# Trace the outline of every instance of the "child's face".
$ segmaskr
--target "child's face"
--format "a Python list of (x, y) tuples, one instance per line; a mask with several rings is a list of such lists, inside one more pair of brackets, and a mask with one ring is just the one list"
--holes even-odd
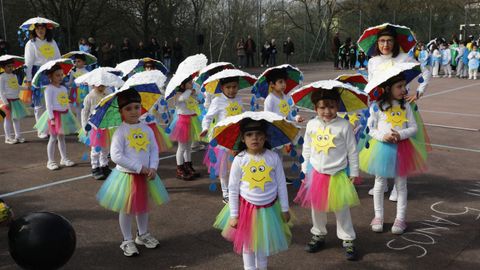
[(284, 93), (285, 90), (287, 85), (285, 79), (282, 79), (284, 78), (276, 80), (273, 84), (272, 81), (270, 84), (271, 88), (275, 93), (280, 94)]
[(192, 89), (193, 87), (193, 81), (191, 80), (189, 81), (184, 84), (183, 85), (183, 89), (187, 90), (188, 89)]
[(234, 98), (238, 92), (238, 86), (239, 88), (238, 82), (230, 82), (225, 84), (221, 85), (222, 91), (228, 98)]
[(63, 72), (60, 68), (59, 70), (57, 70), (50, 75), (50, 77), (49, 77), (52, 84), (57, 85), (61, 84), (61, 83), (63, 79)]
[(104, 92), (106, 88), (104, 85), (99, 85), (101, 86), (94, 86), (94, 90), (100, 93), (104, 93)]
[(262, 131), (248, 131), (244, 133), (242, 141), (246, 144), (247, 149), (251, 152), (258, 153), (262, 151), (264, 147), (266, 136)]
[(316, 105), (315, 109), (317, 113), (318, 116), (326, 122), (329, 122), (335, 118), (336, 118), (338, 110), (338, 104), (336, 101), (332, 100), (319, 100)]
[(84, 61), (81, 59), (77, 59), (79, 58), (75, 59), (75, 66), (78, 68), (83, 68), (85, 65), (86, 64), (85, 61)]
[(473, 46), (472, 49), (473, 51), (477, 51), (477, 47), (475, 46)]
[(14, 68), (14, 65), (12, 64), (8, 64), (4, 66), (3, 65), (3, 70), (4, 68), (5, 73), (9, 74), (13, 72)]
[(152, 64), (148, 64), (144, 66), (145, 70), (148, 71), (155, 70), (155, 66)]
[(390, 36), (382, 36), (377, 40), (378, 48), (382, 55), (387, 55), (392, 53), (394, 42), (394, 38)]
[(139, 103), (130, 103), (122, 108), (120, 111), (122, 118), (126, 123), (131, 124), (135, 124), (139, 122), (139, 119), (141, 115), (141, 104)]
[(37, 25), (36, 27), (35, 25), (35, 30), (34, 30), (37, 36), (38, 37), (43, 40), (45, 38), (46, 32), (46, 27), (43, 25)]
[(391, 86), (391, 92), (392, 98), (396, 100), (400, 100), (404, 98), (404, 96), (406, 93), (406, 81), (404, 80), (396, 83)]

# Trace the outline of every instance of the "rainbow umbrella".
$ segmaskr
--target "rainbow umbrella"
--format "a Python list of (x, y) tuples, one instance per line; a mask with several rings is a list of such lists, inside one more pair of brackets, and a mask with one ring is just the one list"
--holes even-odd
[[(386, 69), (381, 72), (377, 72), (370, 81), (369, 81), (364, 90), (369, 96), (372, 101), (378, 99), (383, 93), (382, 84), (391, 78), (400, 74), (403, 74), (407, 84), (415, 78), (421, 73), (420, 65), (417, 63), (407, 62), (405, 63), (398, 63)], [(419, 81), (422, 79), (420, 77)]]
[(333, 80), (335, 80), (343, 83), (350, 84), (356, 87), (362, 91), (363, 91), (368, 82), (365, 76), (361, 74), (344, 74), (340, 75)]
[(145, 71), (144, 65), (148, 62), (152, 62), (155, 66), (156, 70), (162, 71), (161, 72), (165, 75), (167, 75), (169, 72), (168, 68), (160, 61), (149, 57), (145, 57), (145, 58), (140, 59), (140, 63), (141, 67), (141, 71)]
[(411, 48), (415, 46), (416, 40), (414, 34), (409, 27), (391, 24), (389, 23), (385, 23), (380, 25), (379, 25), (366, 29), (357, 41), (358, 45), (368, 56), (372, 57), (375, 53), (375, 45), (377, 41), (377, 34), (383, 30), (388, 29), (396, 35), (396, 40), (399, 45), (402, 52), (407, 53)]
[(214, 62), (216, 63), (212, 63), (205, 67), (200, 70), (198, 76), (194, 79), (194, 83), (199, 89), (207, 79), (214, 74), (226, 69), (234, 69), (235, 67), (232, 63), (226, 62)]
[(340, 95), (340, 101), (339, 112), (350, 112), (359, 110), (364, 109), (368, 107), (368, 96), (364, 93), (355, 87), (351, 85), (347, 84), (334, 80), (320, 80), (307, 85), (297, 90), (291, 94), (292, 99), (296, 106), (304, 108), (311, 110), (314, 110), (314, 105), (311, 101), (311, 94), (319, 89), (324, 89), (331, 90), (335, 89), (339, 91)]
[(220, 82), (221, 79), (233, 77), (239, 77), (239, 90), (245, 89), (250, 87), (256, 82), (257, 78), (253, 75), (237, 69), (228, 69), (222, 71), (215, 74), (210, 77), (203, 83), (202, 92), (206, 91), (211, 94), (222, 93)]
[(212, 142), (232, 150), (237, 150), (241, 142), (240, 125), (241, 120), (248, 118), (258, 121), (264, 121), (267, 125), (267, 140), (272, 148), (292, 143), (296, 144), (300, 136), (300, 132), (301, 128), (292, 122), (287, 120), (283, 117), (269, 111), (255, 112), (248, 111), (241, 114), (229, 117), (217, 123), (213, 130)]
[(266, 98), (269, 93), (269, 84), (267, 78), (269, 73), (274, 70), (280, 70), (284, 69), (287, 73), (286, 88), (283, 94), (286, 94), (303, 82), (303, 73), (297, 68), (288, 64), (278, 66), (269, 68), (264, 71), (258, 78), (257, 82), (253, 85), (252, 92), (257, 98), (261, 97)]
[(57, 59), (55, 60), (51, 60), (44, 64), (40, 67), (35, 75), (32, 80), (32, 85), (36, 87), (42, 87), (49, 84), (50, 83), (47, 74), (46, 74), (48, 70), (50, 70), (53, 66), (57, 64), (61, 66), (64, 76), (66, 76), (71, 70), (74, 66), (73, 60), (69, 59)]
[(86, 59), (86, 65), (91, 65), (97, 63), (97, 58), (93, 55), (89, 53), (82, 51), (72, 51), (63, 55), (62, 58), (68, 58), (73, 60), (74, 62), (76, 54), (77, 55), (84, 55)]
[(180, 63), (177, 69), (175, 74), (169, 82), (166, 89), (165, 95), (167, 100), (173, 97), (180, 86), (184, 81), (188, 79), (192, 79), (204, 68), (205, 68), (208, 61), (205, 55), (201, 54), (197, 54), (188, 57)]
[(0, 101), (0, 122), (2, 122), (5, 118), (9, 116), (9, 112), (10, 112), (5, 103), (4, 105), (3, 102)]
[(51, 20), (45, 18), (39, 17), (34, 17), (36, 18), (31, 18), (24, 22), (19, 28), (25, 30), (29, 30), (31, 31), (35, 29), (35, 25), (38, 24), (45, 24), (48, 29), (52, 29), (56, 27), (59, 27), (59, 24)]
[(142, 99), (141, 105), (142, 107), (142, 114), (147, 112), (152, 108), (156, 101), (160, 98), (161, 94), (160, 90), (164, 85), (166, 78), (160, 71), (154, 70), (156, 71), (147, 71), (135, 74), (127, 80), (120, 90), (105, 97), (100, 101), (96, 107), (94, 112), (90, 117), (88, 122), (90, 126), (86, 128), (87, 130), (92, 127), (97, 128), (107, 128), (119, 126), (122, 122), (121, 116), (119, 110), (116, 95), (121, 92), (132, 88), (139, 92)]
[(118, 64), (115, 68), (116, 69), (121, 71), (123, 75), (124, 78), (145, 71), (144, 66), (145, 62), (153, 62), (155, 65), (157, 70), (159, 70), (165, 75), (167, 75), (169, 71), (168, 70), (164, 65), (163, 63), (157, 60), (150, 58), (146, 57), (148, 58), (137, 59), (133, 59), (127, 60)]
[[(0, 62), (13, 61), (14, 70), (19, 69), (17, 68), (23, 67), (24, 63), (24, 58), (19, 56), (11, 55), (5, 54), (7, 55), (4, 55), (0, 56)], [(0, 68), (0, 73), (3, 73), (4, 71), (4, 70), (1, 66)]]

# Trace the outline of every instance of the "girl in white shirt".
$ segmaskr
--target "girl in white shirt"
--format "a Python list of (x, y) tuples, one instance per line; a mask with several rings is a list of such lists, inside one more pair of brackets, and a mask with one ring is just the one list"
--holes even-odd
[(46, 110), (39, 119), (34, 127), (41, 133), (48, 133), (50, 136), (47, 148), (47, 155), (48, 157), (47, 168), (51, 170), (56, 170), (60, 168), (56, 163), (54, 158), (55, 152), (55, 145), (58, 140), (58, 146), (61, 156), (60, 164), (67, 167), (74, 166), (74, 162), (68, 159), (66, 151), (65, 135), (74, 134), (77, 132), (80, 126), (75, 117), (70, 110), (68, 94), (67, 90), (61, 83), (63, 79), (63, 72), (61, 66), (56, 64), (47, 71), (46, 72), (51, 83), (45, 87), (45, 98)]
[(277, 154), (269, 149), (266, 139), (266, 123), (246, 118), (240, 121), (240, 129), (242, 141), (239, 151), (232, 164), (229, 179), (229, 202), (222, 210), (215, 220), (214, 227), (222, 230), (222, 235), (228, 240), (233, 242), (235, 252), (243, 254), (244, 269), (267, 269), (267, 257), (282, 251), (287, 250), (291, 240), (291, 233), (288, 223), (290, 219), (287, 188), (286, 187), (285, 176), (282, 163)]
[(86, 67), (86, 56), (82, 54), (77, 54), (73, 56), (75, 62), (75, 66), (72, 70), (69, 75), (69, 79), (68, 86), (70, 88), (69, 95), (70, 102), (72, 110), (76, 116), (78, 121), (81, 121), (81, 114), (83, 102), (84, 98), (86, 97), (90, 90), (88, 84), (83, 84), (79, 85), (75, 84), (74, 80), (79, 77), (89, 72)]
[[(140, 254), (135, 244), (151, 248), (156, 248), (160, 242), (148, 232), (148, 204), (149, 198), (158, 205), (168, 202), (168, 194), (157, 173), (159, 159), (157, 146), (153, 132), (146, 124), (140, 122), (141, 110), (141, 98), (138, 92), (132, 88), (117, 93), (117, 102), (123, 122), (114, 133), (110, 150), (112, 161), (117, 164), (115, 168), (97, 193), (97, 199), (103, 207), (119, 213), (119, 222), (123, 240), (120, 246), (125, 256), (129, 257)], [(137, 224), (137, 235), (134, 241), (132, 234), (132, 220), (134, 216)]]
[[(349, 121), (337, 116), (340, 97), (339, 91), (335, 88), (331, 90), (320, 89), (314, 92), (311, 97), (311, 101), (315, 105), (316, 117), (307, 123), (302, 152), (305, 161), (302, 164), (302, 173), (306, 176), (294, 201), (305, 207), (312, 209), (313, 228), (311, 228), (312, 238), (306, 247), (306, 251), (313, 253), (319, 251), (324, 245), (326, 236), (327, 212), (335, 212), (337, 224), (337, 237), (343, 241), (347, 260), (356, 260), (356, 252), (353, 242), (356, 237), (350, 214), (350, 208), (359, 204), (359, 199), (353, 183), (354, 179), (359, 176), (357, 147), (353, 129)], [(348, 165), (350, 177), (345, 173)]]
[(387, 182), (387, 178), (394, 178), (395, 186), (398, 196), (396, 218), (391, 230), (395, 234), (402, 234), (407, 226), (405, 222), (407, 203), (407, 176), (413, 173), (424, 171), (426, 164), (426, 154), (425, 147), (415, 139), (418, 130), (414, 112), (405, 99), (406, 83), (404, 76), (400, 74), (389, 79), (379, 87), (384, 91), (370, 108), (370, 116), (367, 123), (366, 133), (372, 137), (360, 152), (360, 169), (375, 176), (375, 183), (373, 192), (375, 216), (371, 223), (371, 229), (375, 232), (382, 232), (384, 219), (383, 201), (384, 197), (384, 187)]

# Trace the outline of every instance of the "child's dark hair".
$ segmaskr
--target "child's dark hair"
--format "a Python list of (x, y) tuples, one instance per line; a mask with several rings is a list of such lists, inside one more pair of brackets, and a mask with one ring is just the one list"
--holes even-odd
[(389, 29), (388, 27), (378, 33), (377, 36), (377, 42), (375, 42), (375, 51), (374, 56), (381, 55), (380, 48), (379, 50), (378, 43), (378, 39), (382, 36), (389, 36), (393, 38), (393, 42), (392, 57), (395, 57), (399, 55), (400, 51), (400, 47), (396, 39), (396, 33), (393, 29)]
[(327, 105), (335, 103), (338, 107), (338, 104), (340, 100), (340, 94), (336, 88), (330, 90), (328, 89), (324, 89), (320, 88), (312, 93), (310, 99), (311, 97), (311, 102), (313, 103), (315, 108), (317, 107), (317, 103), (321, 100), (322, 100), (326, 101)]
[(84, 62), (86, 62), (86, 56), (83, 54), (75, 54), (73, 58), (76, 60), (77, 59), (79, 59), (83, 61)]
[(182, 93), (186, 91), (188, 89), (185, 89), (185, 84), (186, 84), (190, 81), (192, 81), (192, 76), (189, 76), (189, 77), (182, 81), (179, 87), (178, 88), (178, 92)]
[(239, 77), (237, 76), (233, 76), (235, 77), (228, 77), (220, 79), (219, 83), (220, 83), (221, 87), (222, 86), (228, 83), (234, 82), (239, 83)]
[[(383, 88), (383, 92), (380, 96), (377, 102), (381, 111), (384, 111), (388, 109), (393, 106), (392, 101), (392, 97), (391, 88), (395, 83), (406, 80), (405, 79), (404, 73), (400, 73), (400, 74), (393, 77), (389, 79), (385, 82), (380, 85), (379, 87)], [(405, 110), (405, 100), (403, 97), (399, 102), (402, 109)], [(388, 104), (388, 106), (384, 108), (384, 104)]]
[[(265, 120), (254, 120), (250, 118), (245, 118), (240, 121), (240, 139), (236, 146), (234, 150), (238, 153), (239, 153), (247, 149), (246, 145), (242, 140), (246, 132), (251, 131), (259, 131), (263, 133), (267, 136), (267, 124)], [(264, 148), (268, 149), (272, 149), (268, 141), (265, 141)]]
[(126, 90), (120, 91), (117, 95), (117, 102), (119, 109), (121, 109), (131, 103), (141, 103), (141, 97), (140, 95), (135, 89), (131, 88)]
[(0, 67), (4, 67), (8, 65), (9, 64), (13, 64), (14, 62), (14, 60), (12, 59), (7, 59), (9, 60), (1, 61), (0, 63)]
[(54, 72), (58, 70), (62, 70), (62, 67), (58, 64), (53, 65), (50, 69), (49, 68), (46, 72), (47, 76), (51, 76)]
[[(48, 28), (46, 24), (35, 24), (35, 26), (39, 25), (43, 25), (45, 28), (46, 29), (45, 38), (48, 42), (51, 42), (53, 39), (53, 30)], [(34, 40), (38, 37), (35, 31), (35, 29), (34, 29), (30, 31), (29, 36), (31, 40), (36, 41)]]
[(275, 84), (278, 80), (282, 79), (286, 80), (288, 77), (287, 70), (283, 68), (281, 69), (274, 69), (269, 72), (266, 76), (267, 82)]

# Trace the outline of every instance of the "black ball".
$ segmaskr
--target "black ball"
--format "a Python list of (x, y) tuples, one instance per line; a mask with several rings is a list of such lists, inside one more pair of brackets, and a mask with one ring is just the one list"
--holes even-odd
[(12, 222), (8, 233), (10, 254), (16, 263), (21, 267), (25, 269), (58, 269), (68, 262), (74, 252), (76, 244), (76, 237), (75, 232), (70, 222), (62, 216), (48, 212), (33, 212), (25, 215), (17, 219)]

